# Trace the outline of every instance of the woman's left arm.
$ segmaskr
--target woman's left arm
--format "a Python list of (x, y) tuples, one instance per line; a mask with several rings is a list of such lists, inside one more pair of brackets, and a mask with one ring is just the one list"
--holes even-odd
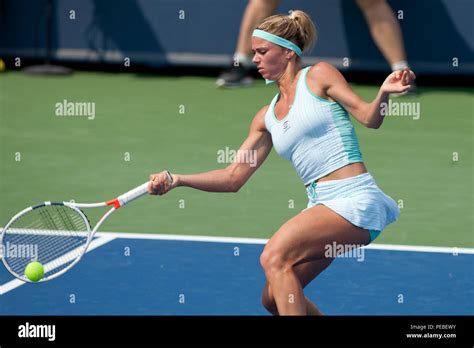
[(323, 88), (327, 96), (338, 102), (363, 125), (369, 128), (379, 128), (384, 120), (382, 103), (388, 103), (388, 98), (390, 93), (401, 93), (411, 88), (410, 84), (415, 78), (415, 74), (407, 68), (402, 71), (397, 71), (390, 74), (386, 79), (380, 88), (376, 97), (372, 102), (368, 103), (363, 100), (354, 92), (340, 72), (336, 68), (329, 64), (325, 63), (319, 63), (316, 67), (314, 74), (318, 76), (319, 81), (323, 84)]

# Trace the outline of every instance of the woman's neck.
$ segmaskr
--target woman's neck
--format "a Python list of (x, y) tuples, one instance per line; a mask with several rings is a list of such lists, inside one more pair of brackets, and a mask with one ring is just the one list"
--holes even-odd
[(295, 79), (298, 74), (302, 68), (299, 63), (293, 63), (295, 64), (289, 63), (287, 68), (278, 80), (277, 83), (280, 93), (281, 98), (286, 99), (291, 96), (295, 89), (294, 88)]

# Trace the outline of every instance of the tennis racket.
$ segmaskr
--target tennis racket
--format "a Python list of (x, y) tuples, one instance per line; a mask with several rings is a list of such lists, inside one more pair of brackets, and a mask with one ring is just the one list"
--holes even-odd
[[(0, 243), (3, 255), (2, 260), (7, 270), (15, 277), (26, 282), (33, 282), (25, 276), (25, 268), (31, 262), (36, 261), (42, 263), (44, 270), (44, 275), (40, 282), (49, 281), (63, 274), (77, 264), (85, 253), (97, 230), (111, 214), (119, 208), (147, 194), (148, 181), (114, 199), (103, 202), (95, 203), (45, 202), (25, 209), (13, 216), (3, 229), (0, 235)], [(92, 230), (88, 216), (80, 209), (85, 208), (96, 208), (110, 206), (111, 207), (99, 220)], [(167, 179), (169, 183), (173, 182), (171, 175), (167, 172)]]

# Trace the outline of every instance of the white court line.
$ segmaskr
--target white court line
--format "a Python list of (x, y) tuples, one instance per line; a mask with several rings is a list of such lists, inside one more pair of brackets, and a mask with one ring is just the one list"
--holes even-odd
[(380, 244), (370, 244), (364, 248), (367, 248), (365, 249), (386, 250), (403, 251), (420, 252), (424, 252), (458, 254), (474, 254), (474, 248), (469, 248), (447, 247), (423, 246), (402, 245)]
[[(87, 253), (117, 238), (111, 235), (105, 235), (95, 239), (90, 243), (89, 247), (86, 252)], [(16, 278), (15, 279), (8, 282), (0, 286), (0, 295), (3, 295), (8, 292), (16, 288), (25, 284), (27, 283), (25, 282), (24, 282)]]
[(33, 235), (53, 236), (76, 237), (87, 237), (90, 233), (87, 231), (82, 231), (60, 230), (55, 230), (37, 229), (15, 228), (10, 228), (8, 233), (12, 233), (22, 235), (28, 235), (35, 234)]
[[(100, 232), (96, 235), (105, 236), (114, 236), (115, 238), (128, 239), (140, 239), (163, 240), (190, 241), (203, 242), (226, 243), (257, 244), (266, 244), (269, 239), (249, 238), (228, 237), (206, 236), (159, 234), (134, 233), (112, 232)], [(387, 244), (371, 244), (365, 247), (367, 249), (384, 250), (423, 252), (448, 253), (452, 254), (456, 252), (458, 254), (474, 254), (474, 248), (443, 247), (429, 246), (396, 245)]]
[(229, 237), (210, 236), (196, 235), (183, 235), (161, 234), (133, 233), (115, 232), (99, 232), (95, 235), (106, 236), (110, 235), (116, 238), (127, 239), (142, 239), (161, 240), (184, 241), (206, 242), (221, 243), (230, 243), (253, 244), (267, 244), (268, 239), (249, 238)]
[[(125, 239), (143, 239), (162, 240), (185, 241), (205, 242), (224, 243), (258, 244), (266, 244), (269, 239), (253, 238), (227, 237), (198, 235), (182, 235), (164, 234), (142, 233), (110, 232), (97, 232), (95, 236), (120, 238)], [(443, 247), (431, 246), (398, 245), (389, 244), (371, 244), (363, 248), (378, 250), (408, 251), (417, 252), (457, 253), (458, 254), (474, 254), (474, 248)], [(55, 231), (46, 231), (48, 235), (52, 233), (59, 233)], [(24, 229), (22, 233), (28, 234), (28, 230)], [(65, 235), (69, 235), (68, 231)]]

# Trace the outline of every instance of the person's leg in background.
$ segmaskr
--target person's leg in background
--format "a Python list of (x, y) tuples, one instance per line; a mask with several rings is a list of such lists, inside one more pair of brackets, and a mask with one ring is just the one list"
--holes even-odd
[[(366, 20), (373, 39), (379, 49), (391, 67), (392, 71), (401, 70), (408, 66), (401, 29), (398, 21), (392, 9), (386, 0), (356, 0), (356, 1)], [(416, 94), (416, 86), (413, 84), (412, 88), (404, 94)]]
[(251, 84), (254, 80), (249, 76), (249, 69), (253, 66), (251, 54), (251, 37), (253, 29), (264, 19), (272, 15), (276, 10), (281, 0), (250, 0), (245, 10), (241, 23), (239, 35), (236, 50), (233, 57), (232, 66), (227, 70), (220, 74), (216, 82), (219, 87), (236, 87)]

